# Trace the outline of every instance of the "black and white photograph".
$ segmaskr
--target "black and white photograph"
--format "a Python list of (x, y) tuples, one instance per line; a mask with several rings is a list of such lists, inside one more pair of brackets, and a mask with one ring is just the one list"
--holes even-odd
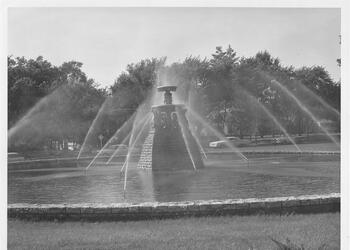
[(2, 173), (4, 217), (4, 248), (11, 249), (223, 249), (262, 250), (346, 249), (350, 234), (344, 221), (346, 182), (345, 172), (349, 162), (349, 135), (346, 131), (345, 117), (350, 115), (346, 104), (349, 94), (344, 73), (344, 55), (350, 51), (343, 45), (348, 38), (342, 18), (346, 13), (341, 5), (237, 6), (193, 5), (175, 6), (151, 5), (129, 6), (42, 5), (8, 4), (2, 7), (6, 14), (5, 20), (4, 79), (3, 151), (5, 156)]

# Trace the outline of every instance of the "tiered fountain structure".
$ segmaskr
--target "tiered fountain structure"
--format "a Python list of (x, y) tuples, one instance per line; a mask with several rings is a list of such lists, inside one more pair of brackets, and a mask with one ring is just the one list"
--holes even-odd
[(186, 116), (186, 109), (183, 104), (172, 104), (172, 91), (176, 91), (177, 87), (175, 86), (163, 86), (158, 88), (158, 92), (164, 92), (164, 104), (151, 107), (154, 116), (153, 123), (143, 146), (139, 162), (137, 167), (144, 168), (151, 168), (153, 171), (168, 170), (199, 169), (204, 167), (199, 147), (190, 130)]

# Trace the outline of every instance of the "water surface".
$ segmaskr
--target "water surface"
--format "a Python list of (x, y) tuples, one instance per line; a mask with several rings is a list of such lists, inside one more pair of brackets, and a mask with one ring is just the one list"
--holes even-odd
[(8, 203), (40, 203), (44, 204), (53, 203), (85, 203), (139, 202), (150, 201), (176, 201), (216, 199), (255, 198), (331, 193), (340, 191), (340, 162), (339, 155), (310, 155), (306, 156), (286, 155), (257, 155), (247, 163), (230, 156), (212, 156), (205, 162), (206, 168), (201, 170), (194, 171), (192, 170), (186, 171), (153, 173), (149, 170), (136, 169), (136, 164), (131, 164), (128, 172), (127, 191), (124, 198), (123, 187), (124, 176), (120, 175), (121, 162), (117, 162), (107, 167), (103, 164), (97, 164), (86, 171), (82, 168), (70, 168), (15, 170), (8, 172)]

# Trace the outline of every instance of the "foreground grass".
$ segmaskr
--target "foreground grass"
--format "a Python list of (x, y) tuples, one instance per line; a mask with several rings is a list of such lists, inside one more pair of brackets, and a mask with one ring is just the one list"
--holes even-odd
[(284, 243), (289, 240), (294, 244), (305, 247), (305, 249), (340, 249), (340, 216), (338, 212), (333, 214), (274, 216), (217, 217), (189, 218), (171, 220), (160, 220), (129, 222), (103, 222), (99, 223), (77, 222), (66, 222), (62, 223), (48, 222), (33, 222), (13, 220), (8, 220), (8, 249), (15, 249), (246, 249), (278, 249), (276, 245), (271, 238)]

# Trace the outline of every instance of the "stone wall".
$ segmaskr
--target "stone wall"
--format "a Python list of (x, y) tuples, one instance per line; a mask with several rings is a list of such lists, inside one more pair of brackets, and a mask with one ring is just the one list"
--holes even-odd
[(256, 199), (238, 199), (216, 200), (173, 202), (163, 202), (127, 203), (101, 204), (49, 204), (45, 205), (31, 204), (8, 204), (8, 218), (13, 218), (35, 220), (76, 220), (99, 221), (107, 220), (112, 221), (138, 220), (151, 219), (174, 218), (190, 216), (209, 216), (232, 215), (271, 214), (310, 213), (340, 212), (340, 193), (334, 193), (327, 195), (315, 195), (291, 197), (283, 197)]

